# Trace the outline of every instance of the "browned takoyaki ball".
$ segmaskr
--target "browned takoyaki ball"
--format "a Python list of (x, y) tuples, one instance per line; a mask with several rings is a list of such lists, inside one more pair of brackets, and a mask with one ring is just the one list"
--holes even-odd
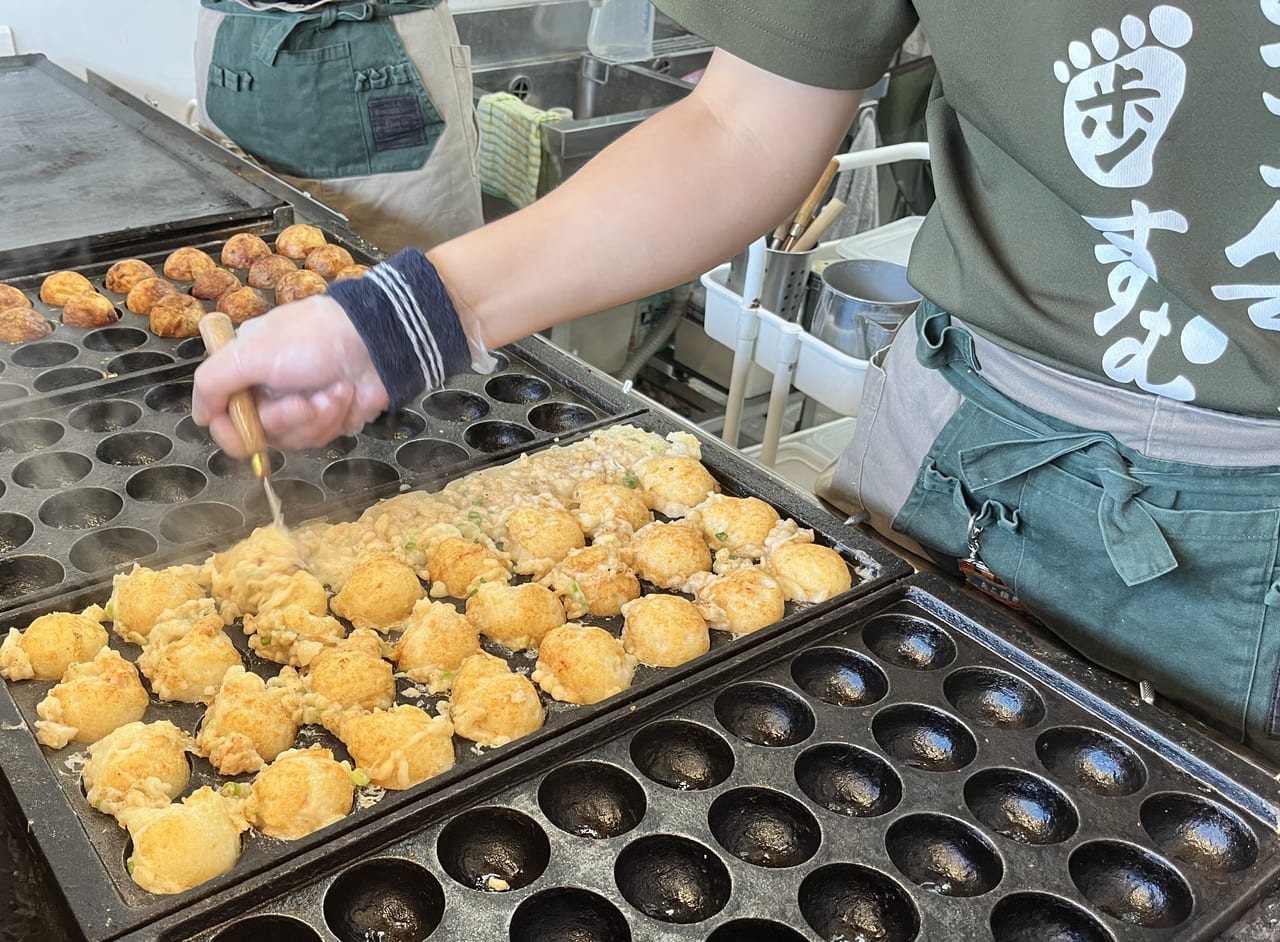
[(341, 246), (325, 243), (307, 254), (304, 267), (325, 277), (334, 277), (338, 272), (355, 263), (351, 253)]
[(163, 264), (163, 275), (176, 280), (191, 281), (201, 272), (215, 268), (217, 264), (210, 255), (202, 250), (190, 246), (180, 248), (170, 254)]
[(205, 313), (205, 309), (199, 300), (188, 295), (175, 292), (159, 299), (150, 310), (150, 329), (157, 336), (173, 338), (184, 338), (197, 336), (199, 332), (199, 320)]
[(63, 308), (62, 322), (68, 326), (87, 328), (106, 326), (119, 320), (119, 313), (109, 299), (95, 291), (89, 291), (68, 300)]
[(253, 287), (262, 289), (273, 290), (281, 279), (288, 274), (298, 270), (297, 264), (292, 260), (281, 255), (270, 255), (257, 260), (251, 265), (247, 277), (248, 284)]
[(157, 277), (157, 273), (149, 263), (137, 258), (130, 258), (118, 261), (109, 268), (104, 279), (104, 283), (107, 290), (125, 295), (139, 282), (147, 278)]
[(193, 297), (204, 300), (215, 300), (231, 290), (241, 287), (242, 283), (236, 275), (224, 268), (215, 268), (200, 273), (196, 276), (190, 292)]
[(40, 287), (40, 297), (43, 302), (55, 306), (61, 306), (77, 295), (94, 289), (92, 283), (82, 274), (70, 271), (59, 271), (46, 277)]
[(225, 243), (221, 252), (221, 263), (228, 268), (247, 269), (258, 259), (272, 254), (272, 250), (262, 238), (252, 233), (236, 233)]
[(177, 293), (177, 289), (168, 281), (159, 277), (152, 277), (138, 282), (130, 290), (126, 298), (126, 306), (130, 312), (141, 315), (148, 315), (154, 305), (160, 298), (170, 294)]
[(312, 251), (328, 243), (322, 231), (316, 227), (304, 224), (295, 224), (284, 229), (277, 238), (275, 248), (278, 254), (294, 259), (303, 259)]
[(314, 271), (300, 270), (286, 274), (276, 285), (275, 296), (276, 304), (282, 304), (325, 293), (328, 284), (322, 276)]
[(7, 284), (0, 283), (0, 310), (19, 306), (31, 307), (32, 303), (25, 293), (17, 288)]
[(50, 333), (53, 328), (51, 323), (30, 307), (24, 306), (16, 306), (0, 310), (0, 342), (15, 344), (37, 339)]
[(255, 288), (246, 286), (228, 291), (219, 298), (216, 306), (218, 311), (225, 313), (234, 323), (238, 324), (266, 313), (272, 306), (266, 296)]
[(340, 270), (334, 275), (332, 280), (336, 282), (349, 279), (362, 277), (370, 270), (370, 266), (362, 264), (353, 264), (345, 267)]

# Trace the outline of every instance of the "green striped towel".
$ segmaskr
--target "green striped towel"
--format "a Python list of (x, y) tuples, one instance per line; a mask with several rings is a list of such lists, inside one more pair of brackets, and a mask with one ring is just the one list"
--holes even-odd
[(560, 115), (530, 106), (515, 96), (504, 91), (482, 95), (477, 104), (477, 114), (480, 132), (480, 179), (483, 192), (507, 200), (519, 208), (532, 203), (537, 197), (542, 155), (540, 126), (545, 122), (559, 119)]

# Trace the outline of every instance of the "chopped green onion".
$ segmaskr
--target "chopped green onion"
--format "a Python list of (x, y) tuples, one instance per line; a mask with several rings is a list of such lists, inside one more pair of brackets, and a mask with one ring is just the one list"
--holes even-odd
[(241, 793), (241, 788), (240, 783), (234, 782), (228, 782), (221, 787), (220, 792), (224, 797), (240, 797)]
[(467, 593), (467, 598), (470, 599), (478, 594), (478, 586)]
[(114, 622), (115, 618), (114, 607), (114, 602), (108, 602), (104, 610), (106, 617), (110, 620)]
[(132, 876), (134, 872), (135, 868), (135, 863), (133, 857), (131, 857), (126, 860), (126, 869), (130, 876)]
[(476, 511), (472, 511), (467, 514), (469, 520), (477, 522), (481, 520), (481, 514)]
[(639, 487), (639, 480), (633, 472), (628, 471), (625, 476), (623, 482), (626, 487), (633, 489)]
[(728, 534), (724, 531), (720, 531), (715, 534), (716, 539), (722, 542), (726, 542), (728, 538)]
[(269, 633), (263, 634), (259, 633), (259, 639), (261, 646), (270, 646), (272, 642), (272, 635)]
[(369, 785), (371, 780), (368, 774), (362, 768), (355, 768), (350, 774), (353, 781), (358, 787), (364, 787)]
[(453, 672), (449, 671), (445, 671), (439, 675), (439, 679), (446, 682), (451, 680), (453, 676)]
[(473, 506), (484, 507), (485, 505), (484, 501), (480, 499), (473, 500)]
[(404, 549), (408, 551), (412, 550), (416, 547), (417, 543), (415, 540), (408, 540), (404, 545)]

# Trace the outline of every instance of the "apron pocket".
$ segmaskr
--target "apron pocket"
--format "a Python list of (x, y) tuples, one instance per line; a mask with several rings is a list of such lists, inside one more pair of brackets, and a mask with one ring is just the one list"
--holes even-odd
[(1169, 510), (1137, 500), (1156, 522), (1178, 567), (1138, 585), (1126, 586), (1111, 564), (1096, 520), (1102, 489), (1052, 465), (1031, 472), (1022, 498), (1020, 540), (1025, 544), (1012, 587), (1031, 611), (1047, 614), (1056, 633), (1090, 659), (1133, 680), (1150, 680), (1158, 694), (1171, 698), (1236, 737), (1255, 739), (1268, 723), (1276, 679), (1278, 632), (1275, 613), (1263, 602), (1275, 573), (1280, 510)]

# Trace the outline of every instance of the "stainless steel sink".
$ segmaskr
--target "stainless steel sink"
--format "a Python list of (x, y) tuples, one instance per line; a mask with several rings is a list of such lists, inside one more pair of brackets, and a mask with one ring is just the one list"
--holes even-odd
[[(539, 108), (565, 107), (571, 109), (574, 117), (542, 125), (544, 160), (542, 190), (550, 189), (577, 170), (605, 146), (650, 115), (687, 95), (693, 86), (640, 65), (609, 63), (586, 54), (571, 57), (473, 69), (475, 97), (494, 91), (506, 91)], [(666, 59), (661, 64), (671, 67)]]

